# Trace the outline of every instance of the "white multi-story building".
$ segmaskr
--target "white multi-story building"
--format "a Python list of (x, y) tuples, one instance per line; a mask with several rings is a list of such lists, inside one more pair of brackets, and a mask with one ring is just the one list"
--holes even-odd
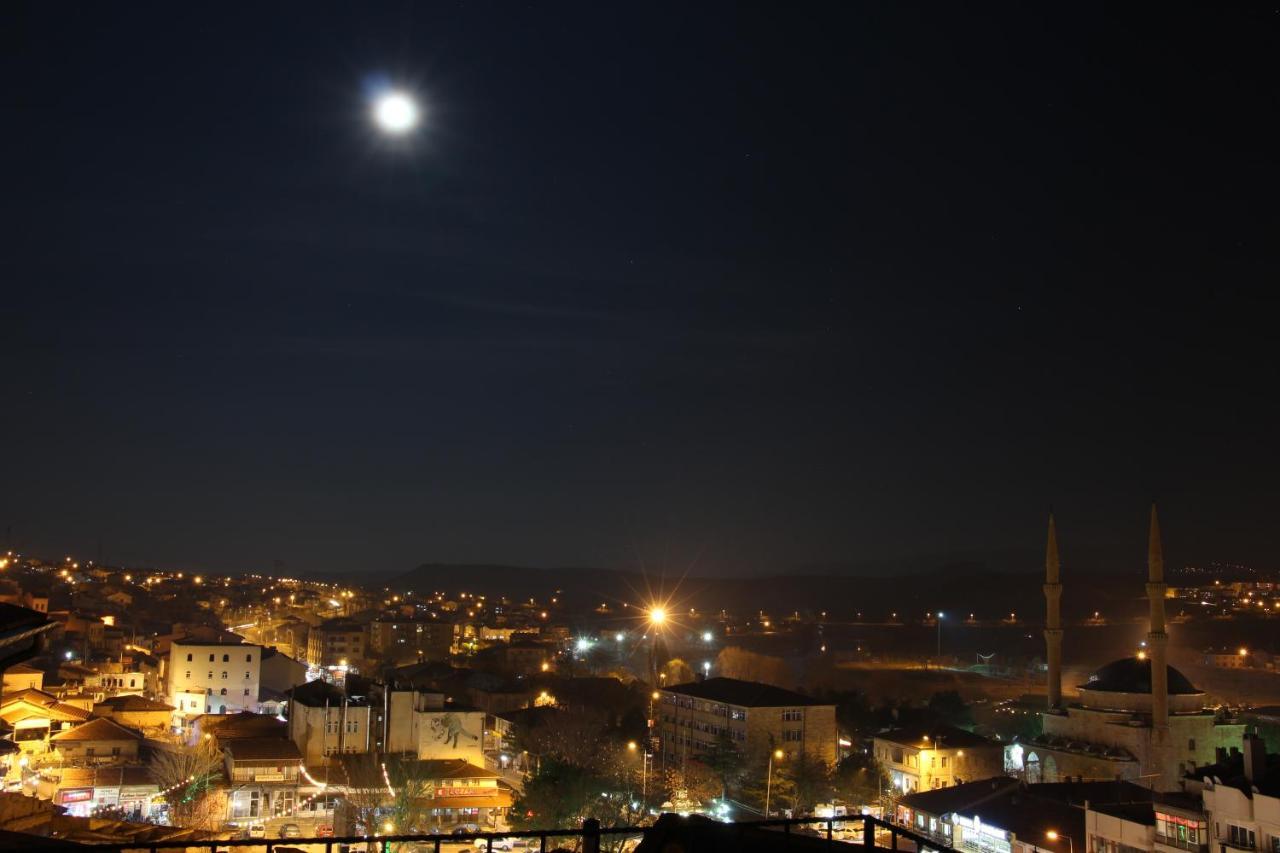
[(1204, 811), (1209, 817), (1208, 833), (1211, 839), (1211, 848), (1227, 853), (1234, 851), (1254, 851), (1260, 853), (1280, 852), (1280, 763), (1271, 764), (1266, 753), (1264, 741), (1257, 734), (1244, 735), (1241, 762), (1243, 773), (1235, 778), (1216, 775), (1201, 782)]
[(366, 697), (349, 697), (343, 689), (322, 680), (315, 680), (292, 689), (288, 705), (288, 736), (297, 746), (306, 765), (313, 767), (322, 767), (330, 756), (371, 751), (373, 728), (372, 709)]
[(168, 701), (180, 718), (189, 718), (208, 713), (237, 713), (243, 711), (255, 711), (258, 701), (262, 647), (257, 645), (221, 642), (190, 642), (175, 640), (171, 646), (167, 669)]

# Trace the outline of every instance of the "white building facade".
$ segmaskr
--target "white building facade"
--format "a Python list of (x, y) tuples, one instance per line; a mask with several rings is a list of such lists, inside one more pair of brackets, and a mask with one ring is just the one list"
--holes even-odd
[(262, 647), (257, 645), (228, 643), (189, 643), (175, 640), (171, 646), (167, 670), (168, 689), (167, 702), (175, 708), (175, 716), (185, 719), (208, 713), (220, 714), (257, 711)]

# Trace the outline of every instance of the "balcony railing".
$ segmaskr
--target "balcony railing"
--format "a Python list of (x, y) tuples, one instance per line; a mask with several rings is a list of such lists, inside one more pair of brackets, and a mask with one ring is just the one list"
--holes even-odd
[(1178, 840), (1180, 839), (1156, 835), (1155, 840), (1156, 843), (1188, 851), (1191, 853), (1207, 853), (1210, 845), (1187, 840)]
[[(603, 838), (645, 837), (682, 830), (687, 824), (662, 823), (646, 827), (601, 827), (596, 820), (586, 820), (581, 828), (445, 835), (430, 834), (194, 841), (185, 840), (107, 844), (68, 843), (61, 847), (55, 839), (40, 838), (40, 853), (52, 851), (114, 853), (157, 852), (164, 850), (206, 850), (210, 853), (261, 850), (272, 853), (278, 848), (322, 846), (327, 853), (370, 850), (397, 850), (396, 845), (413, 845), (402, 849), (415, 849), (421, 853), (441, 853), (443, 844), (455, 848), (460, 843), (487, 851), (508, 849), (504, 843), (507, 839), (523, 842), (525, 850), (546, 853), (566, 840), (578, 842), (581, 853), (599, 853)], [(913, 843), (916, 853), (956, 853), (953, 849), (936, 841), (869, 815), (858, 815), (853, 817), (776, 819), (727, 823), (708, 820), (703, 826), (687, 825), (691, 831), (725, 831), (741, 835), (754, 830), (768, 830), (777, 833), (776, 849), (787, 850), (794, 843), (824, 843), (832, 851), (839, 845), (858, 847), (865, 851), (880, 850), (898, 851), (902, 841)], [(842, 835), (837, 835), (837, 827), (844, 827)]]

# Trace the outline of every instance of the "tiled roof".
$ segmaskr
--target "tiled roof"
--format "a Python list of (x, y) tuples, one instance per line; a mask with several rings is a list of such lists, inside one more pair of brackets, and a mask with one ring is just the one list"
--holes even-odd
[(100, 706), (109, 706), (113, 712), (128, 712), (167, 711), (171, 712), (175, 709), (167, 704), (136, 695), (127, 695), (108, 698), (96, 704)]
[(0, 696), (0, 708), (19, 701), (25, 701), (39, 705), (52, 705), (58, 701), (55, 696), (35, 688), (27, 688)]
[(722, 677), (718, 677), (664, 688), (665, 692), (721, 702), (742, 707), (780, 707), (815, 706), (829, 704), (790, 690), (767, 684)]
[(903, 727), (875, 734), (876, 739), (915, 748), (934, 747), (940, 742), (943, 749), (952, 748), (974, 748), (986, 746), (996, 747), (1001, 745), (991, 739), (951, 726), (916, 726)]
[(33, 714), (22, 715), (18, 707), (24, 704), (38, 708), (51, 719), (61, 721), (83, 721), (92, 717), (89, 712), (75, 706), (61, 702), (55, 697), (37, 689), (26, 689), (5, 696), (0, 702), (0, 716), (13, 721), (30, 718)]
[(140, 735), (134, 731), (106, 718), (96, 718), (72, 729), (60, 732), (51, 736), (49, 740), (62, 742), (73, 741), (104, 741), (127, 740), (141, 740)]
[(230, 755), (233, 762), (242, 761), (272, 761), (300, 763), (302, 756), (296, 744), (292, 741), (282, 737), (253, 737), (229, 740), (223, 743), (223, 747)]
[(200, 716), (192, 723), (203, 731), (214, 733), (221, 739), (232, 739), (249, 737), (274, 736), (282, 732), (287, 728), (287, 724), (273, 716), (244, 711), (234, 714), (206, 714)]
[[(413, 762), (413, 774), (415, 778), (431, 781), (459, 779), (499, 779), (499, 773), (479, 767), (461, 759), (407, 759)], [(345, 778), (347, 772), (358, 771), (362, 764), (370, 759), (368, 755), (334, 755), (338, 765), (329, 771), (329, 778), (333, 780)]]

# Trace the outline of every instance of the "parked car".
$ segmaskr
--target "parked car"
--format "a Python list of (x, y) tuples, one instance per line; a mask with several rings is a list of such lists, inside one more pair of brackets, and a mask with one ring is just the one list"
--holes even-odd
[(250, 838), (266, 838), (266, 828), (265, 824), (259, 823), (250, 825), (248, 829), (248, 834)]
[(475, 823), (465, 823), (459, 825), (452, 830), (451, 835), (463, 835), (477, 833), (482, 831), (481, 827)]
[(300, 828), (296, 823), (288, 823), (281, 825), (279, 831), (279, 837), (284, 838), (300, 838), (302, 835)]
[[(496, 838), (492, 840), (492, 850), (510, 851), (518, 847), (526, 847), (528, 842), (524, 839), (502, 838)], [(477, 849), (489, 849), (489, 839), (480, 838), (476, 838), (473, 845)]]
[(320, 824), (315, 829), (316, 837), (333, 837), (334, 833), (334, 827), (330, 824)]

